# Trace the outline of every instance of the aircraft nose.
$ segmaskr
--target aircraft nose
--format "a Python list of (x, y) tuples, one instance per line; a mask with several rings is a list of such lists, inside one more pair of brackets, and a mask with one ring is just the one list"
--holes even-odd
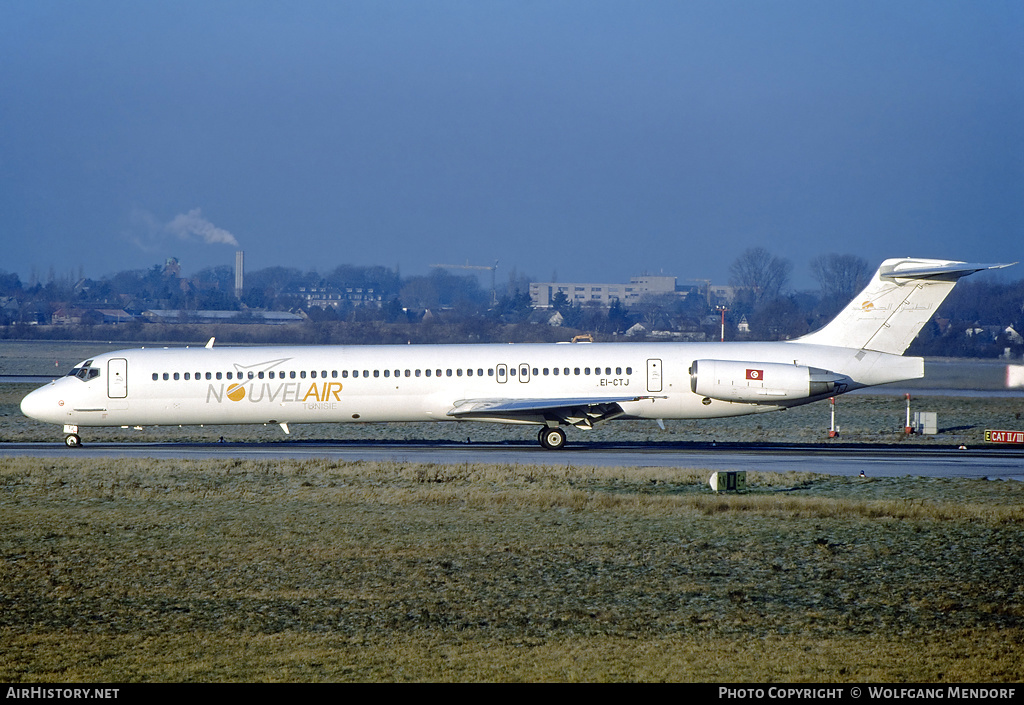
[(49, 385), (31, 392), (25, 396), (20, 404), (21, 412), (27, 417), (42, 421), (59, 422), (57, 417), (60, 412), (60, 406)]

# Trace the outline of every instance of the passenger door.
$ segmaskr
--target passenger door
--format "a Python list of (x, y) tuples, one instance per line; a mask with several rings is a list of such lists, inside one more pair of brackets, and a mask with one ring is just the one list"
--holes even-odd
[(662, 379), (662, 361), (659, 359), (647, 359), (647, 390), (650, 392), (661, 392), (663, 384)]
[(123, 358), (113, 358), (108, 361), (107, 379), (108, 393), (108, 397), (112, 399), (121, 399), (126, 398), (128, 394), (127, 377), (127, 360)]

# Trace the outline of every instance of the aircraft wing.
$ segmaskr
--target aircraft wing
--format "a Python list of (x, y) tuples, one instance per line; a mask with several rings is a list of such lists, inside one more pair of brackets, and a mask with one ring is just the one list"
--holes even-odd
[(553, 420), (583, 428), (590, 428), (596, 422), (612, 419), (624, 414), (619, 403), (664, 397), (630, 395), (626, 396), (550, 398), (518, 399), (469, 399), (456, 401), (447, 415), (457, 419), (468, 420), (474, 419), (537, 422)]

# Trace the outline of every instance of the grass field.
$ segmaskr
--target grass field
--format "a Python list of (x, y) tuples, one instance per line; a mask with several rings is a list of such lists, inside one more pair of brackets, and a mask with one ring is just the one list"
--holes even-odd
[(750, 474), (750, 493), (714, 496), (700, 470), (515, 466), (443, 466), (316, 461), (165, 461), (12, 459), (0, 470), (0, 681), (262, 681), (1020, 681), (1024, 676), (1020, 653), (1024, 636), (1024, 483), (934, 479), (866, 480), (815, 475)]

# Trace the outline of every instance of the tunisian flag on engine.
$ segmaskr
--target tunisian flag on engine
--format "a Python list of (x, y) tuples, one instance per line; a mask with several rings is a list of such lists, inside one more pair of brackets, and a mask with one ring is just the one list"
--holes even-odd
[(756, 380), (760, 381), (763, 380), (763, 370), (755, 369), (751, 369), (747, 368), (746, 371), (746, 379), (751, 380)]

